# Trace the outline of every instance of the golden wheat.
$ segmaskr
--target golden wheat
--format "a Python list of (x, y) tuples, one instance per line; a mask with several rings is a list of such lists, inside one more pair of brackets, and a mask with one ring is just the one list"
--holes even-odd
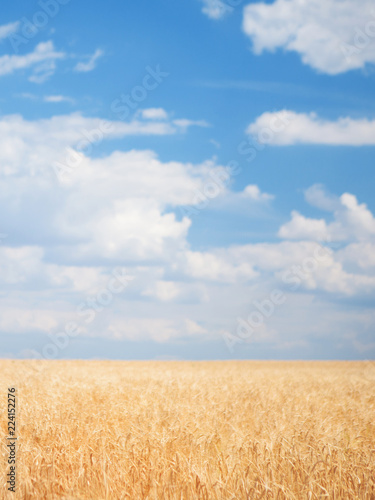
[(4, 471), (6, 467), (6, 444), (7, 428), (6, 399), (7, 387), (14, 385), (18, 388), (18, 409), (17, 494), (7, 493), (5, 471), (2, 478), (1, 498), (44, 499), (277, 499), (313, 499), (318, 498), (375, 499), (375, 363), (345, 362), (213, 362), (2, 361), (0, 370), (1, 424)]

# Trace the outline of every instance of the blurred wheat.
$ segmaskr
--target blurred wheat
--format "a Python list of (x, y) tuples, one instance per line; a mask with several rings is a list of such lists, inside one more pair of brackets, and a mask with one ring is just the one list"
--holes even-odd
[(347, 362), (211, 362), (13, 361), (2, 360), (0, 367), (1, 427), (4, 471), (6, 467), (6, 388), (11, 385), (18, 386), (18, 488), (17, 495), (7, 494), (4, 472), (0, 492), (1, 498), (37, 499), (277, 499), (375, 499), (375, 363)]

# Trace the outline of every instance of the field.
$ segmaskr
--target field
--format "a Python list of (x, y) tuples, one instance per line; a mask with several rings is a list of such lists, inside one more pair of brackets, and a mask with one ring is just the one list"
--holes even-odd
[(19, 437), (17, 456), (17, 494), (7, 493), (5, 472), (2, 477), (0, 497), (30, 499), (262, 499), (313, 499), (318, 498), (375, 499), (375, 362), (216, 362), (12, 361), (2, 360), (0, 364), (2, 457), (5, 471), (7, 457), (6, 443), (7, 429), (6, 399), (7, 389), (13, 385), (18, 388), (17, 433)]

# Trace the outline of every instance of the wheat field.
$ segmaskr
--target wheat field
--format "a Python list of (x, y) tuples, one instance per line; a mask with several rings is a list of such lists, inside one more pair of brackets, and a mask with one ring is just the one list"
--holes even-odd
[(320, 498), (375, 499), (375, 362), (186, 362), (164, 361), (137, 362), (105, 361), (2, 361), (0, 371), (1, 397), (1, 423), (4, 471), (6, 467), (7, 416), (5, 411), (7, 387), (16, 385), (18, 392), (17, 494), (7, 492), (5, 471), (1, 483), (1, 498), (50, 499), (312, 499)]

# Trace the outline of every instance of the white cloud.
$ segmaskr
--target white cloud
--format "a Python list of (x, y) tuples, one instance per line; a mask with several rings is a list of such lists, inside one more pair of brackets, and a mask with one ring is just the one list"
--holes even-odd
[(71, 98), (66, 96), (60, 95), (47, 95), (42, 97), (31, 93), (25, 92), (21, 93), (14, 96), (19, 97), (26, 99), (35, 100), (42, 99), (44, 102), (53, 103), (68, 102), (73, 103), (74, 99)]
[(210, 18), (216, 20), (222, 19), (225, 15), (233, 11), (233, 7), (230, 4), (230, 0), (227, 2), (223, 0), (201, 0), (203, 3), (202, 12)]
[[(89, 258), (105, 259), (126, 258), (133, 260), (152, 259), (167, 259), (170, 254), (186, 246), (186, 236), (191, 221), (185, 217), (179, 220), (170, 208), (191, 203), (192, 193), (201, 188), (209, 165), (193, 165), (176, 162), (163, 163), (150, 151), (115, 152), (103, 158), (91, 158), (87, 155), (81, 155), (81, 162), (59, 182), (53, 167), (58, 162), (66, 166), (68, 152), (85, 137), (102, 138), (120, 137), (130, 134), (175, 133), (176, 129), (166, 122), (110, 122), (107, 135), (100, 132), (100, 120), (96, 118), (84, 118), (78, 112), (45, 120), (27, 121), (16, 115), (5, 117), (0, 121), (1, 136), (0, 141), (0, 186), (4, 188), (0, 200), (0, 207), (13, 216), (13, 222), (9, 218), (9, 227), (20, 226), (19, 213), (26, 211), (34, 195), (39, 202), (31, 204), (39, 221), (38, 226), (39, 237), (44, 238), (44, 234), (54, 234), (57, 241), (61, 240), (63, 247), (60, 251), (79, 261)], [(89, 212), (82, 212), (82, 196)], [(67, 244), (71, 240), (78, 244), (75, 250)], [(49, 205), (49, 212), (43, 213), (43, 205)], [(24, 229), (18, 236), (28, 239)], [(29, 185), (26, 192), (21, 187), (25, 182)]]
[(144, 284), (140, 287), (140, 293), (142, 297), (148, 297), (155, 301), (164, 303), (187, 304), (197, 304), (206, 303), (209, 299), (205, 284), (186, 281), (174, 281), (160, 280), (151, 278), (149, 269), (148, 272), (148, 278)]
[(18, 30), (20, 24), (19, 21), (17, 21), (15, 22), (0, 26), (0, 40), (7, 38), (8, 36)]
[(77, 156), (72, 148), (80, 149), (87, 154), (95, 149), (95, 145), (103, 140), (127, 136), (144, 135), (161, 135), (181, 133), (185, 132), (185, 128), (179, 128), (169, 121), (146, 121), (134, 119), (130, 122), (118, 121), (109, 122), (98, 118), (83, 117), (79, 112), (66, 115), (60, 115), (47, 119), (42, 119), (34, 121), (27, 121), (19, 115), (3, 116), (0, 120), (0, 129), (2, 133), (0, 140), (2, 147), (0, 151), (1, 171), (7, 175), (15, 175), (20, 169), (25, 173), (42, 171), (41, 172), (53, 174), (53, 166), (58, 162), (66, 165), (68, 160)]
[(111, 337), (116, 339), (143, 340), (153, 340), (159, 342), (165, 342), (183, 337), (200, 337), (208, 332), (202, 326), (188, 318), (171, 319), (165, 318), (138, 318), (130, 317), (125, 320), (117, 318), (113, 321), (109, 331)]
[(53, 74), (55, 70), (55, 61), (64, 58), (66, 54), (63, 52), (56, 52), (52, 41), (39, 43), (35, 48), (34, 51), (25, 55), (5, 55), (0, 57), (0, 76), (11, 74), (15, 71), (31, 67), (34, 67), (34, 74), (29, 79), (37, 83), (40, 83)]
[[(214, 284), (220, 283), (233, 290), (233, 301), (237, 301), (237, 305), (232, 305), (237, 311), (242, 302), (242, 293), (247, 295), (246, 301), (250, 303), (253, 296), (257, 301), (261, 297), (269, 295), (271, 288), (285, 289), (285, 293), (292, 292), (297, 293), (303, 290), (318, 293), (324, 292), (335, 296), (351, 296), (371, 294), (375, 292), (375, 269), (372, 261), (362, 260), (367, 266), (360, 269), (346, 269), (344, 264), (349, 262), (349, 257), (344, 258), (344, 254), (323, 247), (313, 241), (285, 242), (277, 243), (264, 243), (233, 246), (229, 248), (215, 249), (209, 252), (196, 252), (188, 251), (184, 253), (179, 265), (186, 274), (198, 281), (211, 282), (210, 295)], [(367, 252), (363, 252), (368, 257)]]
[(237, 263), (228, 258), (228, 252), (224, 251), (212, 252), (197, 252), (187, 251), (184, 255), (183, 267), (187, 275), (195, 278), (226, 283), (234, 283), (238, 281), (249, 281), (259, 275), (253, 268), (252, 264), (245, 262), (241, 262)]
[(168, 302), (176, 298), (179, 294), (179, 289), (177, 284), (172, 281), (158, 281), (150, 288), (146, 289), (143, 293), (143, 295), (156, 298), (164, 302)]
[(339, 207), (340, 201), (338, 197), (331, 194), (326, 191), (323, 185), (319, 184), (316, 184), (305, 190), (305, 198), (307, 202), (311, 205), (316, 207), (322, 210), (329, 211), (333, 211)]
[(97, 60), (104, 55), (104, 51), (100, 49), (97, 49), (87, 62), (78, 62), (74, 68), (75, 71), (80, 72), (89, 72), (93, 70), (96, 66)]
[[(315, 234), (307, 234), (290, 222), (285, 237), (293, 236), (298, 240), (196, 249), (189, 241), (189, 230), (196, 220), (179, 214), (179, 207), (192, 204), (193, 192), (203, 190), (210, 172), (223, 169), (211, 161), (197, 164), (161, 160), (153, 151), (116, 151), (98, 156), (86, 154), (81, 162), (63, 182), (58, 182), (51, 165), (54, 160), (79, 141), (83, 130), (89, 132), (98, 127), (100, 120), (75, 114), (28, 122), (19, 116), (1, 117), (0, 122), (0, 213), (6, 213), (0, 231), (9, 235), (0, 248), (0, 289), (9, 291), (0, 306), (0, 330), (12, 333), (61, 331), (67, 321), (75, 321), (85, 328), (84, 335), (119, 339), (164, 341), (186, 337), (218, 339), (222, 330), (235, 331), (237, 317), (253, 310), (252, 300), (264, 300), (274, 288), (282, 288), (288, 296), (282, 319), (276, 313), (258, 334), (261, 341), (284, 343), (305, 341), (316, 316), (327, 318), (334, 309), (335, 314), (325, 327), (337, 330), (345, 312), (336, 311), (328, 299), (368, 297), (375, 291), (375, 268), (372, 256), (374, 243), (374, 218), (365, 205), (361, 204), (349, 192), (337, 197), (325, 192), (321, 185), (306, 190), (306, 199), (314, 205), (329, 211), (318, 228), (340, 239), (340, 250), (328, 249), (325, 257), (300, 283), (298, 291), (283, 281), (283, 275), (313, 256), (317, 246)], [(99, 314), (95, 323), (86, 325), (76, 311), (78, 305), (106, 287), (109, 275), (116, 266), (123, 266), (135, 277), (130, 286)], [(235, 194), (228, 185), (220, 196), (234, 203), (240, 199), (251, 206), (265, 206), (272, 196), (251, 184)], [(159, 125), (153, 119), (151, 123), (139, 119), (136, 126), (113, 121), (112, 138), (139, 129), (140, 125)], [(302, 302), (306, 310), (296, 312), (296, 305)], [(355, 252), (361, 257), (355, 265)]]
[(204, 120), (200, 120), (180, 119), (174, 119), (173, 124), (185, 131), (188, 127), (192, 126), (205, 127), (209, 127), (210, 125)]
[(355, 196), (349, 193), (344, 193), (335, 202), (333, 198), (325, 194), (321, 187), (318, 188), (314, 187), (306, 191), (306, 199), (316, 205), (316, 202), (326, 210), (332, 211), (334, 219), (332, 223), (328, 223), (323, 219), (315, 219), (307, 218), (295, 211), (292, 212), (292, 219), (281, 227), (278, 234), (282, 238), (303, 240), (308, 239), (318, 241), (349, 241), (353, 240), (364, 241), (368, 241), (375, 237), (375, 219), (365, 204), (359, 204)]
[(243, 197), (248, 198), (255, 201), (263, 201), (270, 200), (274, 198), (274, 196), (267, 193), (262, 193), (257, 185), (247, 185), (244, 189), (242, 193), (241, 193)]
[[(261, 287), (260, 281), (266, 282), (271, 279), (275, 286), (288, 289), (298, 284), (297, 289), (322, 291), (334, 294), (342, 294), (348, 296), (364, 293), (373, 293), (375, 289), (375, 268), (369, 273), (370, 267), (366, 267), (366, 273), (363, 268), (353, 273), (343, 267), (343, 258), (341, 254), (320, 245), (313, 241), (299, 241), (297, 242), (282, 242), (278, 244), (253, 244), (237, 246), (221, 251), (228, 265), (235, 262), (238, 267), (244, 264), (251, 265), (258, 274), (252, 277), (248, 277), (257, 287)], [(274, 278), (280, 281), (275, 283)], [(307, 263), (305, 268), (303, 262)]]
[(168, 113), (162, 108), (147, 108), (149, 109), (144, 109), (140, 111), (140, 113), (143, 119), (158, 120), (164, 120), (168, 119)]
[(244, 8), (243, 30), (252, 40), (254, 54), (261, 54), (264, 50), (273, 51), (278, 48), (299, 53), (304, 63), (321, 72), (333, 75), (345, 72), (349, 70), (362, 68), (368, 63), (375, 63), (375, 18), (373, 13), (374, 7), (372, 0), (298, 0), (277, 0), (270, 4), (260, 3), (252, 3)]
[[(233, 215), (231, 216), (239, 215), (254, 219), (259, 219), (270, 214), (270, 203), (275, 197), (268, 193), (262, 192), (258, 186), (253, 184), (247, 186), (241, 191), (233, 191), (229, 188), (231, 183), (229, 177), (227, 185), (215, 184), (211, 176), (205, 185), (206, 187), (201, 195), (203, 203), (209, 204), (210, 209)], [(205, 198), (204, 192), (208, 193), (212, 192), (214, 196)], [(194, 199), (198, 199), (197, 194)]]
[(83, 267), (79, 269), (73, 266), (58, 265), (44, 262), (45, 252), (44, 248), (36, 246), (24, 246), (13, 248), (4, 246), (0, 248), (0, 267), (1, 271), (0, 282), (0, 287), (14, 285), (18, 288), (24, 286), (28, 288), (34, 284), (36, 288), (42, 287), (48, 289), (60, 289), (64, 291), (75, 292), (89, 291), (98, 285), (101, 281), (105, 284), (104, 278), (100, 276), (102, 268), (95, 268)]
[(349, 266), (354, 269), (365, 270), (375, 270), (375, 243), (354, 243), (347, 245), (344, 249), (337, 251), (337, 257), (340, 262), (345, 266)]
[(335, 121), (331, 121), (320, 118), (314, 113), (299, 113), (284, 110), (283, 112), (286, 117), (285, 126), (280, 126), (277, 122), (281, 112), (266, 112), (261, 115), (252, 123), (247, 127), (247, 133), (253, 136), (263, 138), (262, 142), (272, 145), (282, 146), (302, 143), (303, 144), (340, 145), (352, 146), (375, 145), (375, 120), (361, 119), (353, 119), (349, 117), (342, 117)]
[(292, 217), (290, 221), (282, 226), (277, 234), (282, 238), (291, 239), (322, 241), (328, 241), (328, 237), (329, 233), (325, 219), (313, 219), (307, 218), (300, 214), (296, 211), (292, 211)]
[(153, 297), (161, 301), (165, 302), (169, 302), (176, 298), (181, 293), (181, 289), (177, 283), (170, 281), (164, 281), (156, 281), (150, 288), (146, 289), (143, 293), (144, 296), (148, 296)]
[(56, 69), (56, 65), (55, 61), (46, 61), (39, 65), (34, 68), (33, 73), (33, 74), (29, 76), (28, 80), (34, 83), (40, 84), (45, 82), (47, 80), (54, 74)]
[(43, 100), (46, 102), (52, 103), (69, 102), (71, 103), (75, 101), (71, 98), (66, 96), (60, 95), (50, 95), (48, 96), (44, 96)]
[(346, 240), (353, 239), (365, 241), (375, 236), (375, 218), (364, 203), (359, 204), (356, 197), (349, 193), (345, 193), (339, 197), (341, 205), (337, 211), (334, 214), (336, 220), (328, 226), (332, 234), (332, 239), (337, 239)]

